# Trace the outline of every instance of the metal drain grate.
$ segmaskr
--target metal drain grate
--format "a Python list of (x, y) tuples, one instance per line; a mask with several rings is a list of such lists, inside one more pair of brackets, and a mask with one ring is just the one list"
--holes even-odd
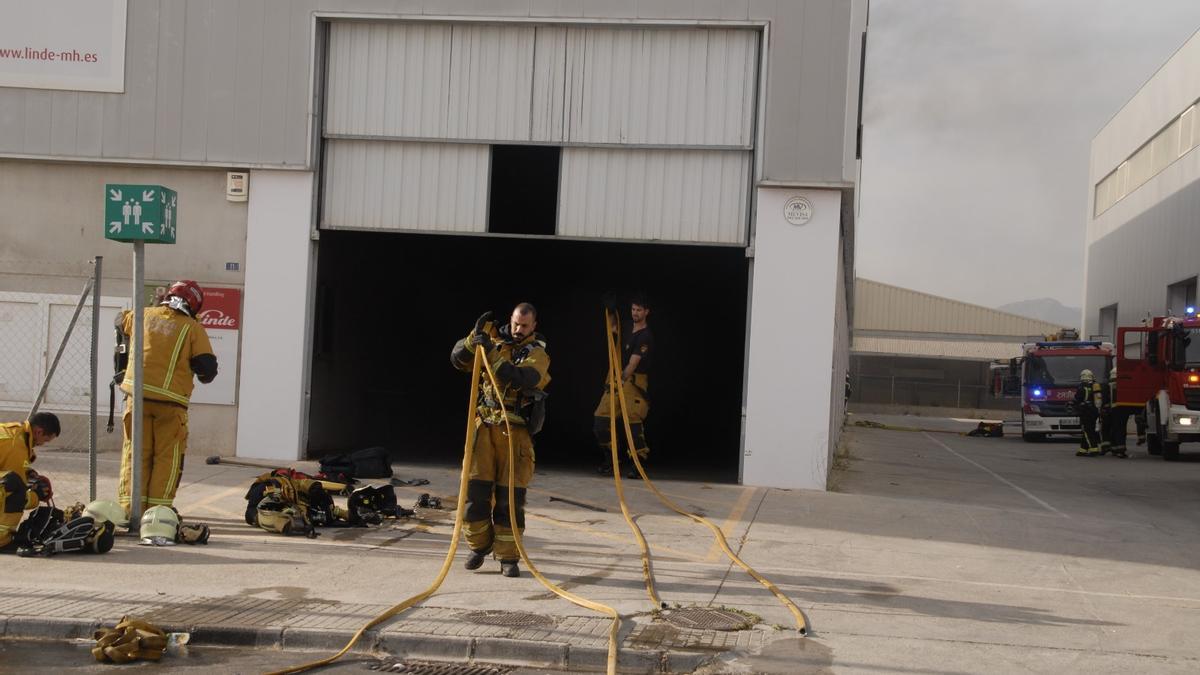
[(538, 614), (526, 612), (511, 612), (499, 610), (483, 610), (464, 613), (460, 615), (461, 618), (472, 623), (508, 627), (521, 627), (554, 626), (554, 621), (549, 617)]
[(401, 673), (409, 675), (504, 675), (511, 672), (512, 668), (494, 666), (466, 665), (420, 662), (402, 662), (391, 664), (385, 662), (371, 667), (370, 670), (389, 673)]
[(731, 610), (702, 608), (684, 608), (662, 611), (661, 618), (671, 624), (682, 628), (724, 631), (737, 631), (749, 629), (756, 623), (755, 619)]

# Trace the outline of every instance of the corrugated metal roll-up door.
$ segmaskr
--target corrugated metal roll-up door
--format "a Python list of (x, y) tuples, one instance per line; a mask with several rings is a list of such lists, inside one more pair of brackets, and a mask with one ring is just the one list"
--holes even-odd
[(596, 27), (569, 29), (565, 46), (567, 143), (590, 143), (752, 148), (754, 96), (757, 79), (757, 32), (740, 29), (617, 29)]
[(330, 29), (324, 136), (402, 139), (443, 139), (518, 142), (529, 141), (533, 74), (534, 26), (517, 26), (334, 22)]
[(554, 25), (345, 21), (330, 25), (323, 130), (326, 145), (322, 228), (466, 232), (487, 232), (489, 145), (536, 143), (562, 145), (557, 234), (572, 237), (743, 245), (747, 239), (758, 59), (758, 31), (743, 28), (558, 26)]
[(489, 158), (489, 147), (485, 145), (450, 143), (417, 143), (352, 140), (332, 140), (326, 143), (324, 174), (324, 196), (320, 227), (331, 229), (371, 229), (405, 231), (486, 232)]
[(674, 241), (739, 245), (745, 243), (748, 202), (750, 153), (719, 150), (685, 150), (590, 148), (565, 148), (562, 155), (558, 233), (566, 236), (605, 239)]

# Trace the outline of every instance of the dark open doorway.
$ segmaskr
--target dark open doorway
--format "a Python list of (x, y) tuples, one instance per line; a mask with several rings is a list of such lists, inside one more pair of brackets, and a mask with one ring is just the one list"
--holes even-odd
[(454, 341), (466, 335), (478, 315), (488, 309), (504, 319), (518, 301), (530, 301), (539, 309), (539, 327), (548, 342), (552, 379), (546, 428), (535, 440), (539, 465), (594, 466), (599, 458), (592, 436), (592, 415), (602, 389), (606, 367), (601, 296), (609, 288), (627, 300), (634, 290), (645, 290), (654, 302), (650, 319), (658, 348), (652, 382), (653, 407), (646, 426), (654, 474), (736, 481), (740, 432), (748, 264), (741, 248), (589, 242), (541, 239), (325, 231), (321, 232), (309, 439), (310, 455), (374, 445), (386, 446), (397, 460), (458, 462), (461, 453), (468, 380), (450, 366), (449, 353)]

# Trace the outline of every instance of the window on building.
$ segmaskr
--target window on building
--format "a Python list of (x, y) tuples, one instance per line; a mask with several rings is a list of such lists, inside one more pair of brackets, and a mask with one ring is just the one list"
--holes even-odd
[(522, 146), (496, 145), (492, 147), (490, 179), (488, 231), (494, 233), (538, 235), (555, 235), (559, 180), (560, 148), (553, 146)]
[(1197, 277), (1192, 277), (1172, 284), (1167, 287), (1167, 313), (1177, 315), (1182, 315), (1190, 309), (1194, 312), (1195, 308), (1197, 285)]
[(1191, 105), (1137, 149), (1113, 171), (1098, 182), (1094, 187), (1094, 217), (1098, 216), (1118, 201), (1144, 184), (1194, 147), (1200, 140), (1200, 120), (1196, 120), (1195, 105)]

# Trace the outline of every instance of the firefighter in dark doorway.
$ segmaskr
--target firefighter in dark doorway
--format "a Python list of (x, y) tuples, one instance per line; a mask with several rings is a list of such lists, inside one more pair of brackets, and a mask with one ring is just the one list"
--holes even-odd
[[(209, 339), (198, 318), (204, 299), (203, 291), (194, 281), (182, 280), (172, 284), (159, 304), (144, 309), (142, 349), (143, 367), (143, 438), (141, 483), (140, 490), (142, 506), (172, 506), (182, 473), (187, 441), (188, 408), (195, 378), (202, 383), (209, 383), (216, 377), (218, 364)], [(132, 409), (133, 369), (126, 367), (121, 389), (126, 395), (123, 423), (124, 436), (118, 500), (129, 512), (131, 501), (132, 471)], [(133, 314), (124, 311), (117, 319), (120, 332), (127, 344), (133, 329)]]
[(1074, 400), (1076, 410), (1079, 415), (1081, 434), (1080, 448), (1075, 455), (1080, 456), (1101, 456), (1100, 441), (1097, 425), (1101, 411), (1108, 404), (1108, 397), (1102, 386), (1096, 382), (1093, 372), (1085, 369), (1080, 372), (1080, 383), (1077, 388)]
[[(533, 476), (535, 459), (532, 437), (540, 430), (545, 414), (545, 389), (549, 382), (549, 359), (544, 338), (536, 332), (537, 311), (530, 303), (520, 303), (513, 311), (509, 323), (497, 329), (492, 324), (490, 311), (481, 316), (468, 336), (457, 342), (451, 351), (451, 363), (459, 370), (471, 373), (476, 347), (482, 347), (502, 390), (497, 392), (486, 375), (481, 379), (475, 422), (477, 430), (470, 469), (463, 526), (470, 552), (464, 566), (469, 570), (479, 569), (490, 552), (500, 561), (502, 574), (507, 577), (518, 577), (520, 556), (513, 533), (514, 526), (524, 533), (526, 492)], [(516, 523), (511, 523), (508, 488), (509, 470), (509, 427), (514, 451), (514, 479)], [(501, 400), (507, 413), (507, 427), (500, 405)]]
[[(649, 374), (652, 368), (654, 353), (654, 336), (647, 322), (651, 311), (650, 304), (644, 294), (637, 294), (632, 299), (630, 309), (631, 324), (622, 328), (621, 342), (622, 348), (622, 368), (621, 377), (625, 398), (628, 406), (629, 422), (635, 446), (630, 452), (637, 452), (640, 461), (645, 462), (649, 453), (644, 431), (644, 424), (650, 408), (649, 389)], [(600, 474), (612, 474), (611, 451), (609, 387), (606, 382), (601, 399), (594, 412), (594, 433), (603, 455), (602, 463), (597, 469)], [(607, 311), (616, 313), (616, 301), (610, 296), (606, 296), (605, 301)], [(636, 467), (630, 466), (627, 474), (628, 478), (638, 478)], [(616, 413), (621, 414), (619, 404)]]
[(38, 475), (31, 466), (36, 458), (35, 447), (51, 442), (61, 433), (60, 421), (53, 413), (37, 412), (26, 422), (0, 424), (0, 550), (11, 545), (25, 510), (34, 508), (51, 496), (49, 481)]

